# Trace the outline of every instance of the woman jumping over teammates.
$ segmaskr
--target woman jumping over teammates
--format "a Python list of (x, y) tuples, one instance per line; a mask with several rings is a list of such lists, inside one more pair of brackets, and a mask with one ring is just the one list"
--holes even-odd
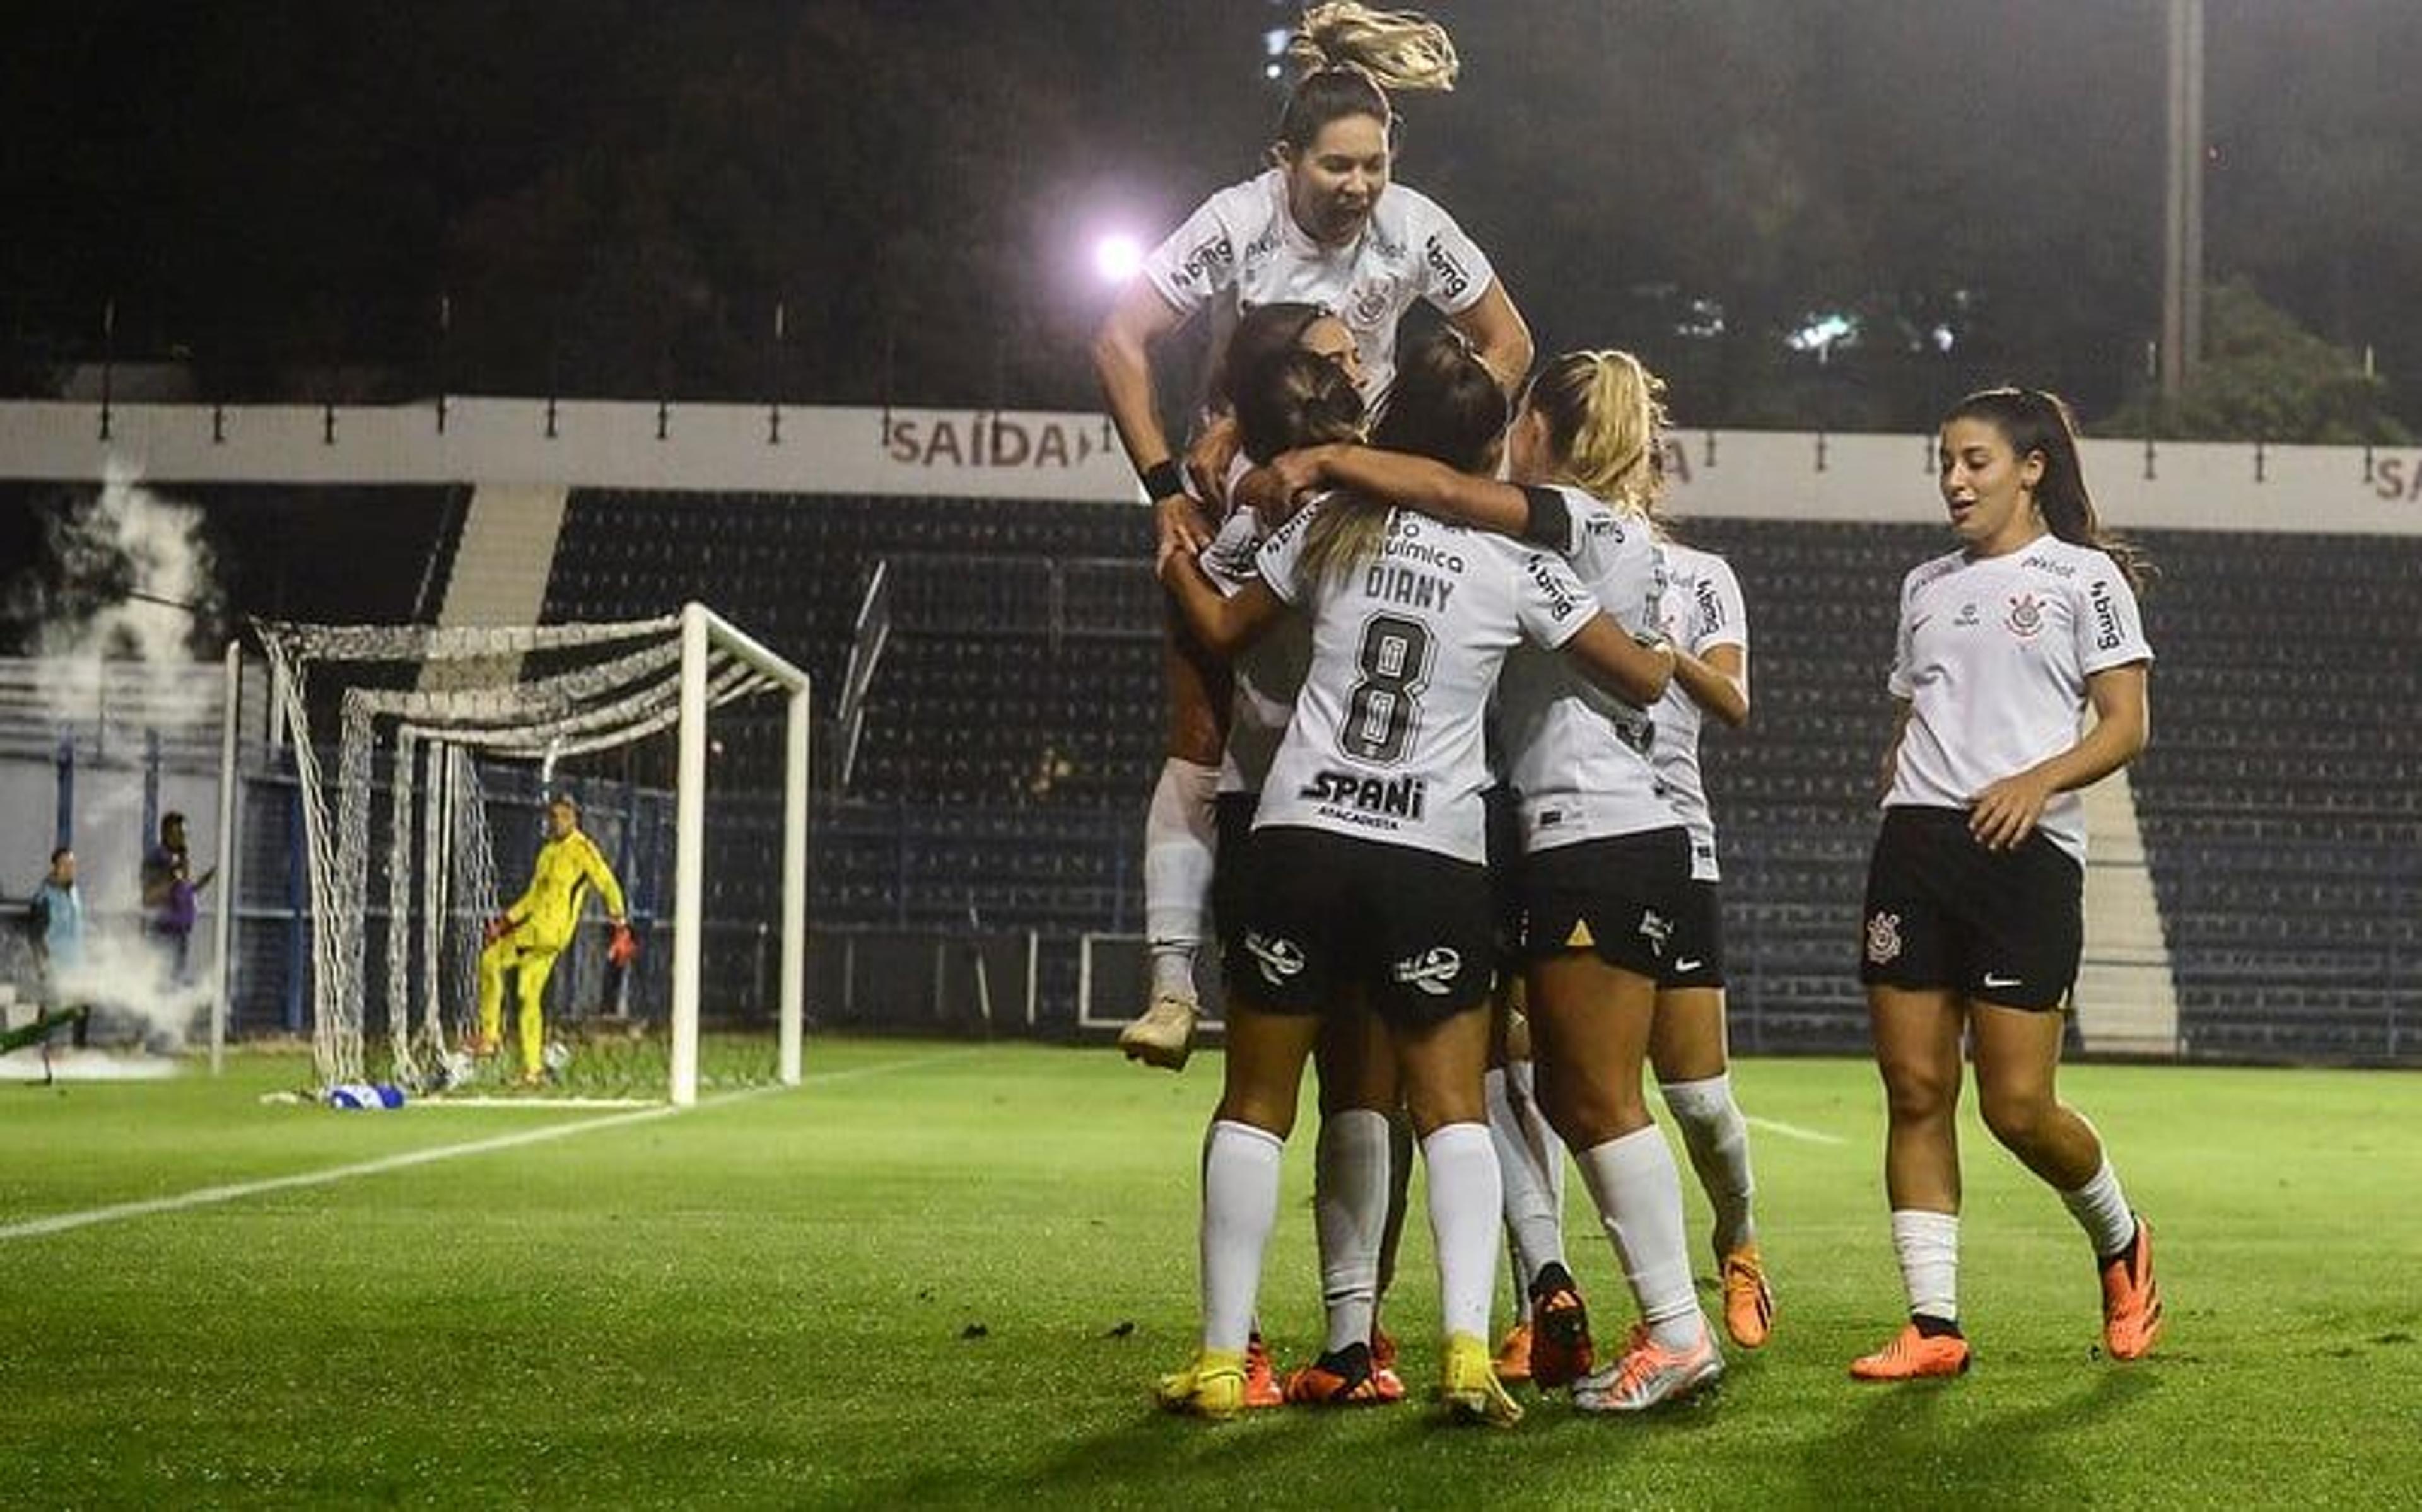
[[(1452, 87), (1458, 63), (1445, 31), (1420, 16), (1343, 3), (1315, 6), (1305, 12), (1289, 55), (1306, 72), (1288, 98), (1268, 171), (1214, 195), (1153, 253), (1097, 335), (1093, 351), (1109, 411), (1159, 514), (1162, 535), (1200, 546), (1206, 536), (1154, 405), (1153, 346), (1214, 302), (1239, 309), (1280, 300), (1319, 303), (1350, 328), (1375, 404), (1392, 382), (1398, 320), (1416, 300), (1426, 300), (1471, 340), (1502, 386), (1518, 383), (1533, 354), (1529, 333), (1485, 257), (1438, 204), (1392, 179), (1397, 125), (1388, 90)], [(1185, 1063), (1196, 1016), (1193, 961), (1203, 933), (1224, 704), (1216, 671), (1173, 625), (1165, 662), (1171, 743), (1146, 818), (1146, 925), (1153, 976), (1150, 1005), (1120, 1037), (1129, 1056), (1173, 1068)]]
[(2084, 817), (2079, 790), (2132, 761), (2147, 740), (2147, 646), (2137, 609), (2135, 553), (2102, 531), (2086, 488), (2067, 405), (2043, 391), (2003, 388), (1969, 396), (1940, 427), (1939, 482), (1960, 549), (1915, 568), (1905, 579), (1890, 690), (1902, 703), (1864, 903), (1864, 965), (1877, 1059), (1890, 1106), (1885, 1177), (1911, 1320), (1884, 1348), (1851, 1364), (1854, 1378), (1882, 1381), (1959, 1374), (1971, 1364), (1956, 1297), (1961, 1179), (1955, 1122), (1964, 1032), (1971, 1043), (1984, 1120), (1996, 1138), (2059, 1194), (2090, 1240), (2101, 1276), (2104, 1349), (2128, 1361), (2150, 1349), (2163, 1322), (2148, 1226), (2130, 1208), (2094, 1126), (2060, 1100), (2054, 1089), (2068, 1000), (2081, 958)]
[[(1486, 533), (1469, 532), (1356, 498), (1333, 497), (1296, 516), (1265, 545), (1261, 584), (1222, 599), (1182, 550), (1165, 554), (1162, 570), (1190, 624), (1215, 649), (1242, 645), (1295, 601), (1313, 616), (1313, 663), (1255, 818), (1254, 890), (1229, 961), (1232, 998), (1225, 1095), (1205, 1147), (1203, 1233), (1204, 1334), (1195, 1362), (1161, 1384), (1165, 1405), (1214, 1417), (1242, 1407), (1244, 1342), (1278, 1190), (1278, 1157), (1296, 1113), (1298, 1083), (1325, 1010), (1359, 987), (1387, 1020), (1425, 1161), (1442, 1293), (1441, 1397), (1456, 1415), (1504, 1425), (1520, 1415), (1492, 1373), (1485, 1336), (1500, 1203), (1496, 1160), (1481, 1116), (1492, 915), (1483, 858), (1481, 718), (1506, 650), (1524, 638), (1564, 647), (1615, 696), (1644, 706), (1670, 679), (1671, 654), (1641, 644), (1604, 615), (1562, 561)], [(1486, 444), (1503, 423), (1502, 397), (1478, 366), (1469, 434)]]

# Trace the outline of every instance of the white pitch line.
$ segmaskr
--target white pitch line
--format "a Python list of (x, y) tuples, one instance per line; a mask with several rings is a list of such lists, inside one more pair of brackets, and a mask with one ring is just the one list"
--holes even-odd
[(1822, 1131), (1754, 1115), (1745, 1115), (1745, 1123), (1787, 1138), (1829, 1146), (1840, 1146), (1848, 1143), (1843, 1137)]
[[(174, 1195), (54, 1215), (0, 1225), (0, 1242), (55, 1234), (87, 1226), (235, 1201), (265, 1193), (318, 1186), (455, 1159), (529, 1146), (598, 1130), (621, 1127), (666, 1117), (682, 1110), (668, 1104), (631, 1113), (581, 1120), (459, 1144), (415, 1150), (370, 1161), (284, 1177), (198, 1189)], [(830, 1082), (897, 1069), (948, 1058), (961, 1051), (803, 1077), (803, 1082)], [(785, 1088), (775, 1086), (736, 1093), (700, 1103), (700, 1108), (725, 1106)]]

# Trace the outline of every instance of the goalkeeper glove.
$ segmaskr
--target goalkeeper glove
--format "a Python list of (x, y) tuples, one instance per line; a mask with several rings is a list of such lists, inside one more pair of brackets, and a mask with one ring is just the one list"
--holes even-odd
[(638, 942), (626, 922), (613, 924), (607, 953), (608, 962), (619, 967), (627, 966), (638, 955)]

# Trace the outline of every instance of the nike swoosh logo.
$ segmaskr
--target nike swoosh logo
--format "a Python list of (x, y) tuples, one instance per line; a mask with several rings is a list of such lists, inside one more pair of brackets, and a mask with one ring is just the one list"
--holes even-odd
[(2022, 978), (2013, 976), (2009, 977), (2001, 976), (1988, 973), (1982, 979), (1982, 985), (1988, 989), (2009, 988), (2022, 985)]
[(1687, 973), (1699, 969), (1705, 962), (1700, 959), (1682, 959), (1675, 961), (1675, 970), (1678, 973)]

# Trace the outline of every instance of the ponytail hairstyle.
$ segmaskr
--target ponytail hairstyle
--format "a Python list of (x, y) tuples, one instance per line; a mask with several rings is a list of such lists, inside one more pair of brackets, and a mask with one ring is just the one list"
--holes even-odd
[(1459, 71), (1459, 59), (1445, 29), (1420, 12), (1375, 10), (1354, 0), (1331, 0), (1306, 9), (1286, 47), (1286, 56), (1299, 73), (1280, 122), (1278, 142), (1297, 153), (1304, 152), (1330, 121), (1364, 114), (1379, 121), (1393, 142), (1395, 119), (1388, 90), (1452, 90)]
[(1655, 507), (1664, 482), (1660, 450), (1667, 421), (1663, 382), (1629, 351), (1585, 350), (1565, 353), (1550, 361), (1533, 377), (1524, 392), (1523, 406), (1543, 417), (1551, 458), (1563, 477), (1623, 513), (1658, 524)]
[[(1506, 399), (1494, 376), (1459, 335), (1450, 331), (1416, 344), (1403, 363), (1370, 443), (1374, 445), (1424, 457), (1464, 473), (1484, 474), (1492, 470), (1508, 416)], [(1302, 562), (1313, 579), (1350, 570), (1377, 553), (1392, 508), (1386, 502), (1341, 493), (1329, 499), (1307, 528)]]
[(1360, 438), (1366, 414), (1360, 393), (1336, 363), (1316, 353), (1289, 346), (1265, 358), (1243, 376), (1235, 397), (1235, 414), (1242, 449), (1256, 462), (1266, 463), (1288, 449)]
[(1275, 358), (1296, 349), (1312, 324), (1329, 313), (1318, 304), (1289, 301), (1266, 304), (1244, 310), (1230, 335), (1214, 385), (1213, 399), (1234, 413), (1252, 376)]
[(2050, 532), (2063, 541), (2102, 552), (2111, 558), (2131, 588), (2140, 590), (2152, 573), (2151, 565), (2139, 547), (2102, 527), (2084, 477), (2074, 413), (2064, 399), (2049, 391), (2005, 386), (1978, 391), (1960, 400), (1942, 420), (1944, 426), (1960, 419), (1977, 419), (1993, 426), (2021, 462), (2032, 454), (2040, 458), (2044, 468), (2032, 496)]

